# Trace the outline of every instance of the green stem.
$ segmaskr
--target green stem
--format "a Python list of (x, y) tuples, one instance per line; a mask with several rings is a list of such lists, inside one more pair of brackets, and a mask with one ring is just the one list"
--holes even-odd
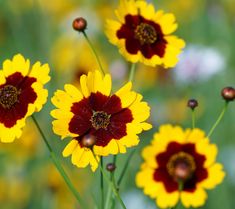
[(128, 167), (129, 163), (131, 160), (136, 150), (137, 149), (133, 149), (128, 158), (126, 161), (120, 176), (117, 183), (118, 187), (120, 185), (125, 174)]
[(91, 194), (91, 195), (94, 201), (94, 205), (95, 203), (94, 208), (95, 209), (101, 209), (97, 206), (99, 205), (95, 195), (92, 191)]
[(95, 49), (93, 45), (87, 35), (85, 31), (82, 32), (91, 50), (94, 55), (99, 66), (100, 70), (103, 74), (104, 76), (105, 74), (105, 73), (102, 66), (101, 62)]
[[(178, 182), (178, 189), (180, 193), (183, 189), (184, 185), (182, 181)], [(170, 207), (170, 209), (176, 209), (178, 207), (179, 203), (179, 200), (176, 205), (174, 207)]]
[[(111, 209), (115, 208), (115, 200), (116, 199), (112, 198), (111, 205)], [(113, 182), (116, 186), (116, 188), (118, 188), (116, 184), (115, 176), (114, 175), (112, 180)]]
[(51, 158), (55, 166), (69, 188), (70, 190), (73, 194), (82, 208), (86, 208), (86, 207), (79, 194), (73, 185), (65, 171), (57, 158), (54, 152), (47, 139), (38, 123), (35, 117), (32, 114), (32, 119), (34, 122), (46, 145), (49, 151), (50, 155)]
[[(108, 189), (106, 202), (105, 205), (105, 209), (109, 209), (110, 208), (109, 205), (110, 207), (110, 202), (112, 195), (112, 189), (110, 186)], [(113, 181), (114, 177), (114, 173), (112, 172), (110, 175), (110, 179), (113, 183), (115, 185)]]
[(224, 115), (226, 111), (228, 106), (228, 102), (226, 101), (225, 100), (225, 104), (218, 118), (210, 130), (207, 136), (209, 138), (212, 134), (217, 126), (218, 126)]
[(192, 110), (192, 127), (194, 130), (195, 126), (195, 112), (196, 111)]
[[(107, 195), (106, 203), (105, 205), (105, 209), (109, 209), (110, 207), (109, 208), (110, 204), (110, 200), (112, 200), (111, 202), (111, 206), (113, 205), (114, 197), (112, 197), (112, 191), (111, 187), (109, 187)], [(115, 181), (115, 177), (114, 174), (115, 176), (115, 171), (114, 171), (110, 173), (110, 181), (112, 181), (114, 185), (116, 185)], [(114, 155), (113, 158), (113, 164), (116, 165), (116, 163), (117, 155)]]
[(132, 63), (129, 76), (129, 81), (132, 82), (133, 82), (135, 72), (136, 68), (136, 63)]
[(103, 174), (103, 176), (106, 181), (112, 189), (114, 194), (120, 203), (123, 209), (126, 209), (126, 207), (119, 194), (114, 183), (108, 179), (110, 178), (108, 177), (103, 169), (99, 163), (93, 151), (94, 150), (91, 150), (93, 154), (93, 156), (97, 163), (100, 169)]
[[(104, 208), (104, 185), (103, 178), (103, 174), (104, 173), (100, 172), (100, 179), (101, 193), (101, 208)], [(100, 159), (101, 159), (100, 163), (101, 161), (101, 167), (103, 170), (103, 158), (102, 155)]]
[(183, 190), (184, 184), (181, 180), (178, 184), (178, 190), (181, 192)]

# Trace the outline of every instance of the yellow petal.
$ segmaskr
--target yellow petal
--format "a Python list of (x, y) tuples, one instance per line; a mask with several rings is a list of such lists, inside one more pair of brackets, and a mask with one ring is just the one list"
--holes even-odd
[(64, 157), (67, 157), (72, 154), (76, 147), (77, 147), (78, 143), (78, 141), (76, 140), (72, 140), (65, 148), (63, 151), (63, 153), (62, 153)]
[(225, 176), (225, 172), (223, 170), (223, 166), (221, 164), (217, 163), (213, 165), (209, 168), (208, 169), (208, 175), (207, 179), (206, 179), (202, 182), (199, 184), (204, 188), (209, 189), (213, 189), (214, 187), (222, 182)]
[(41, 66), (41, 63), (40, 62), (36, 62), (33, 66), (31, 71), (29, 75), (31, 77), (33, 77), (37, 79), (37, 81), (43, 84), (46, 84), (50, 79), (49, 73), (50, 69), (48, 64), (45, 64)]
[(25, 58), (20, 54), (18, 54), (13, 57), (12, 61), (10, 60), (8, 60), (4, 61), (3, 66), (3, 70), (5, 77), (6, 77), (13, 74), (17, 72), (20, 72), (23, 76), (27, 75), (27, 74), (29, 70), (30, 64), (29, 60), (25, 60)]
[(161, 208), (169, 208), (174, 207), (178, 203), (180, 195), (178, 191), (177, 191), (170, 193), (165, 192), (167, 191), (161, 191), (158, 196), (156, 201), (157, 205)]
[(64, 88), (65, 90), (68, 94), (68, 95), (74, 99), (74, 101), (79, 102), (81, 99), (82, 101), (83, 96), (79, 90), (74, 86), (70, 84), (65, 84)]
[(84, 96), (85, 97), (89, 97), (90, 96), (90, 92), (87, 85), (87, 76), (86, 75), (82, 75), (80, 78), (80, 83), (82, 92)]
[(130, 105), (134, 102), (137, 96), (137, 94), (135, 92), (131, 91), (132, 85), (132, 84), (133, 83), (129, 82), (125, 85), (119, 90), (115, 93), (121, 100), (122, 108), (128, 107)]
[(207, 198), (207, 194), (204, 189), (200, 188), (195, 188), (197, 189), (193, 192), (187, 192), (185, 191), (181, 192), (181, 200), (183, 205), (188, 208), (189, 207), (199, 207), (204, 205)]

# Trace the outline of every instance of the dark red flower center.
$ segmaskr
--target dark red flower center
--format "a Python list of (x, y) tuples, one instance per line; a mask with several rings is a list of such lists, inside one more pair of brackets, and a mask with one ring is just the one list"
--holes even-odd
[(18, 90), (15, 86), (9, 85), (7, 85), (3, 87), (0, 90), (0, 105), (2, 105), (2, 107), (6, 109), (10, 109), (16, 102), (20, 102), (18, 100), (18, 95), (20, 94), (20, 90)]
[(115, 95), (109, 96), (103, 95), (101, 92), (91, 93), (91, 94), (88, 98), (84, 98), (80, 101), (72, 105), (71, 111), (74, 115), (69, 124), (69, 132), (80, 135), (75, 139), (79, 141), (81, 146), (83, 146), (81, 142), (84, 136), (88, 135), (95, 137), (95, 146), (101, 146), (105, 147), (112, 139), (118, 140), (127, 135), (127, 124), (133, 121), (133, 117), (130, 108), (122, 108), (121, 102), (120, 98)]
[(1, 85), (0, 86), (0, 123), (2, 123), (5, 127), (10, 128), (14, 126), (17, 122), (17, 120), (24, 118), (28, 110), (28, 105), (34, 103), (37, 98), (37, 95), (32, 87), (32, 83), (36, 82), (36, 78), (32, 78), (27, 76), (23, 76), (21, 73), (17, 72), (7, 77), (6, 76), (6, 80), (5, 84)]
[(170, 193), (179, 190), (179, 181), (183, 182), (183, 190), (189, 192), (194, 192), (198, 183), (202, 181), (208, 177), (208, 172), (204, 165), (206, 158), (204, 155), (198, 153), (196, 149), (195, 144), (191, 143), (181, 144), (176, 142), (172, 142), (167, 145), (166, 151), (161, 153), (156, 156), (156, 159), (158, 166), (155, 170), (153, 177), (155, 181), (163, 183), (167, 192)]
[(157, 39), (157, 33), (155, 29), (152, 25), (145, 23), (139, 23), (141, 24), (137, 26), (135, 30), (135, 38), (139, 40), (141, 44), (141, 45), (146, 44), (150, 44), (154, 43)]
[(110, 119), (111, 115), (106, 113), (103, 111), (94, 111), (92, 116), (90, 120), (92, 124), (93, 127), (97, 130), (101, 128), (105, 129), (106, 131), (107, 129), (107, 128), (110, 122)]
[(193, 156), (185, 152), (180, 152), (175, 154), (169, 159), (169, 160), (167, 164), (167, 169), (168, 173), (172, 176), (175, 181), (180, 182), (184, 182), (191, 178), (196, 168), (196, 165)]

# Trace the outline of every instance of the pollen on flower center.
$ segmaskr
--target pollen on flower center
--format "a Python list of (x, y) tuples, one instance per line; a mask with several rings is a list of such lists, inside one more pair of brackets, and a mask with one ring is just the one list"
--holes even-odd
[(184, 182), (191, 178), (196, 168), (196, 165), (194, 159), (190, 154), (184, 152), (180, 152), (178, 153), (173, 155), (169, 160), (167, 164), (167, 169), (168, 173), (172, 176), (175, 181), (182, 181)]
[(97, 130), (101, 128), (106, 129), (107, 129), (108, 126), (110, 122), (110, 117), (112, 116), (102, 111), (94, 111), (92, 116), (90, 120), (91, 122), (93, 127)]
[(14, 104), (18, 102), (18, 96), (20, 92), (15, 86), (9, 85), (8, 85), (4, 86), (4, 87), (0, 89), (0, 104), (3, 108), (8, 109), (10, 109)]
[(157, 39), (157, 33), (154, 27), (149, 24), (146, 23), (142, 23), (136, 27), (135, 32), (135, 38), (139, 40), (141, 44), (141, 45), (146, 44), (150, 44), (154, 43)]

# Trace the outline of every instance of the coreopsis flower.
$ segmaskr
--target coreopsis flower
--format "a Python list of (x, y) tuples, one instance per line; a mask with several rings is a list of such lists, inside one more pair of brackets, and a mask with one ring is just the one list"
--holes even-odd
[(161, 10), (159, 11), (155, 11), (154, 6), (144, 1), (136, 0), (121, 0), (119, 7), (116, 11), (116, 15), (119, 21), (108, 20), (107, 23), (106, 33), (110, 42), (115, 45), (117, 45), (121, 54), (129, 61), (133, 63), (140, 62), (150, 66), (163, 65), (166, 67), (174, 67), (178, 61), (178, 56), (185, 44), (183, 40), (178, 38), (172, 34), (177, 28), (174, 15), (170, 13), (165, 13)]
[(22, 128), (25, 124), (26, 118), (36, 112), (40, 111), (42, 107), (46, 102), (48, 94), (48, 90), (44, 89), (44, 85), (50, 80), (49, 74), (49, 66), (45, 64), (41, 66), (41, 62), (37, 62), (30, 68), (30, 61), (25, 59), (22, 55), (18, 54), (13, 57), (12, 61), (8, 59), (4, 61), (2, 70), (0, 70), (0, 141), (5, 142), (13, 142), (15, 138), (19, 138), (22, 133)]
[(139, 139), (137, 135), (143, 131), (151, 128), (151, 125), (144, 121), (150, 116), (150, 109), (146, 102), (143, 102), (141, 95), (131, 90), (132, 84), (129, 82), (114, 94), (111, 94), (111, 88), (112, 84), (111, 77), (108, 73), (103, 77), (99, 71), (95, 71), (81, 76), (80, 81), (81, 90), (78, 90), (75, 86), (68, 84), (64, 86), (65, 91), (57, 90), (52, 98), (52, 102), (58, 109), (52, 110), (51, 115), (56, 119), (53, 123), (53, 128), (54, 132), (63, 138), (68, 137), (72, 137), (72, 141), (67, 145), (63, 152), (64, 157), (72, 155), (72, 163), (79, 167), (86, 167), (89, 163), (93, 171), (97, 168), (97, 161), (89, 147), (91, 147), (95, 155), (100, 156), (106, 156), (110, 154), (125, 153), (127, 147), (135, 146), (139, 143)]
[(184, 131), (181, 127), (168, 125), (162, 125), (159, 131), (154, 136), (152, 143), (143, 150), (142, 154), (144, 161), (139, 172), (136, 177), (136, 182), (138, 187), (143, 188), (145, 194), (156, 200), (156, 204), (161, 208), (173, 207), (178, 203), (179, 199), (185, 207), (198, 207), (203, 205), (207, 198), (206, 189), (212, 189), (217, 185), (222, 182), (225, 175), (222, 165), (216, 162), (216, 158), (218, 150), (216, 145), (210, 143), (202, 130), (198, 129), (188, 129)]

